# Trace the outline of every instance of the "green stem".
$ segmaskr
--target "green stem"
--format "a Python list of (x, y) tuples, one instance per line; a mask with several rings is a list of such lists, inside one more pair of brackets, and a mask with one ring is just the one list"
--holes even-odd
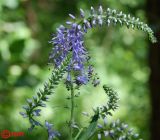
[(74, 103), (74, 92), (73, 83), (71, 86), (71, 110), (70, 123), (70, 139), (73, 140), (73, 129), (72, 125), (74, 124), (74, 106), (75, 108)]
[(83, 130), (83, 128), (81, 128), (75, 138), (75, 140), (77, 140)]

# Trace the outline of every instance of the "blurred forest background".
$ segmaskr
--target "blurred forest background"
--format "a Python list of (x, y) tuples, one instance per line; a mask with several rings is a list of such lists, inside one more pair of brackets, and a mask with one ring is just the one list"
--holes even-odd
[[(21, 131), (25, 132), (25, 137), (15, 138), (22, 140), (29, 140), (34, 139), (43, 140), (47, 139), (47, 133), (42, 128), (38, 128), (31, 133), (27, 132), (29, 125), (28, 120), (22, 118), (19, 114), (22, 106), (25, 102), (26, 98), (33, 96), (36, 91), (49, 76), (51, 72), (47, 65), (49, 52), (52, 46), (48, 42), (51, 38), (51, 34), (55, 32), (56, 28), (61, 24), (65, 24), (65, 21), (69, 18), (67, 13), (79, 14), (79, 9), (81, 8), (89, 12), (90, 6), (98, 7), (101, 3), (105, 9), (109, 7), (132, 15), (138, 17), (143, 21), (149, 23), (159, 38), (160, 22), (160, 12), (159, 8), (160, 4), (158, 0), (153, 1), (151, 0), (91, 0), (0, 0), (0, 131), (7, 129), (11, 131)], [(116, 27), (112, 26), (110, 27), (98, 28), (88, 32), (85, 39), (85, 43), (92, 57), (92, 60), (103, 84), (108, 84), (118, 91), (120, 99), (120, 106), (118, 110), (114, 115), (113, 119), (119, 118), (130, 125), (145, 140), (160, 140), (160, 81), (160, 50), (157, 46), (160, 44), (155, 44), (151, 46), (146, 35), (140, 31), (129, 29), (125, 27)], [(65, 140), (68, 130), (66, 122), (70, 111), (64, 108), (68, 103), (66, 99), (67, 93), (62, 83), (50, 100), (46, 109), (43, 109), (42, 118), (54, 123), (55, 128), (64, 134), (61, 139)], [(83, 88), (81, 97), (77, 99), (78, 111), (91, 111), (93, 106), (104, 103), (105, 99), (99, 87), (95, 88), (88, 86)], [(76, 119), (83, 125), (87, 122), (86, 118), (80, 114)]]

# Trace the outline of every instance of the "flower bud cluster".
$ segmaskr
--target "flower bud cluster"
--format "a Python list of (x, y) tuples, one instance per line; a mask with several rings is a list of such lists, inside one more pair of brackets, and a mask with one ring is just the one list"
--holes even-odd
[(135, 133), (134, 133), (132, 128), (128, 128), (128, 125), (124, 123), (120, 122), (119, 118), (118, 120), (107, 125), (100, 125), (100, 124), (96, 127), (98, 127), (98, 136), (97, 134), (98, 140), (101, 140), (102, 138), (102, 136), (115, 140), (115, 139), (118, 140), (143, 140), (139, 138), (139, 134)]

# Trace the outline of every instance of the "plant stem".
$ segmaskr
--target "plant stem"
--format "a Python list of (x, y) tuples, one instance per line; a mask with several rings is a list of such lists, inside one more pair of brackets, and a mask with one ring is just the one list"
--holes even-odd
[(77, 140), (77, 139), (80, 135), (83, 130), (83, 128), (81, 128), (75, 138), (75, 140)]
[(75, 108), (74, 103), (74, 91), (73, 84), (71, 84), (71, 110), (70, 123), (70, 139), (73, 140), (73, 129), (72, 125), (74, 124), (74, 106)]

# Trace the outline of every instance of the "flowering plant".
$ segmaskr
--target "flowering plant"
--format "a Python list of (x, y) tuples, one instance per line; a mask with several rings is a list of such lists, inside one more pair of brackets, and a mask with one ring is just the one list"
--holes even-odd
[[(80, 127), (76, 122), (74, 118), (75, 114), (75, 97), (77, 96), (76, 92), (80, 89), (81, 86), (86, 85), (90, 82), (92, 83), (93, 87), (100, 86), (100, 81), (97, 73), (95, 72), (93, 64), (91, 63), (89, 54), (84, 45), (84, 36), (87, 31), (98, 26), (108, 26), (112, 24), (116, 25), (120, 24), (134, 29), (136, 28), (145, 32), (149, 35), (150, 40), (154, 43), (156, 40), (150, 27), (146, 24), (142, 22), (137, 18), (127, 15), (122, 12), (117, 12), (116, 10), (112, 10), (108, 8), (107, 10), (103, 10), (102, 6), (99, 6), (97, 12), (92, 6), (91, 9), (90, 15), (86, 15), (84, 11), (80, 8), (80, 18), (76, 18), (74, 15), (70, 14), (71, 20), (66, 22), (67, 26), (60, 25), (50, 42), (53, 46), (49, 56), (49, 63), (54, 66), (51, 77), (48, 80), (44, 85), (43, 88), (38, 91), (36, 96), (31, 99), (27, 99), (27, 105), (22, 106), (25, 111), (20, 113), (24, 118), (28, 118), (31, 125), (29, 129), (31, 131), (37, 126), (43, 127), (47, 130), (48, 134), (48, 140), (55, 139), (60, 139), (62, 134), (52, 128), (52, 124), (47, 121), (43, 124), (36, 120), (36, 117), (40, 115), (41, 110), (40, 107), (46, 107), (45, 102), (49, 100), (49, 95), (53, 94), (55, 89), (58, 85), (61, 80), (65, 78), (65, 85), (70, 94), (69, 101), (70, 99), (70, 120), (68, 121), (69, 133), (69, 140), (86, 140), (90, 139), (96, 135), (99, 140), (103, 137), (108, 139), (119, 140), (124, 140), (139, 139), (139, 135), (133, 132), (132, 129), (129, 129), (127, 124), (123, 123), (118, 120), (109, 123), (108, 118), (118, 107), (118, 103), (117, 105), (119, 99), (117, 93), (111, 88), (106, 85), (102, 86), (105, 92), (108, 97), (108, 102), (104, 105), (93, 109), (94, 114), (90, 116), (85, 111), (83, 114), (90, 117), (90, 121), (88, 126)], [(76, 128), (79, 131), (75, 131)]]

